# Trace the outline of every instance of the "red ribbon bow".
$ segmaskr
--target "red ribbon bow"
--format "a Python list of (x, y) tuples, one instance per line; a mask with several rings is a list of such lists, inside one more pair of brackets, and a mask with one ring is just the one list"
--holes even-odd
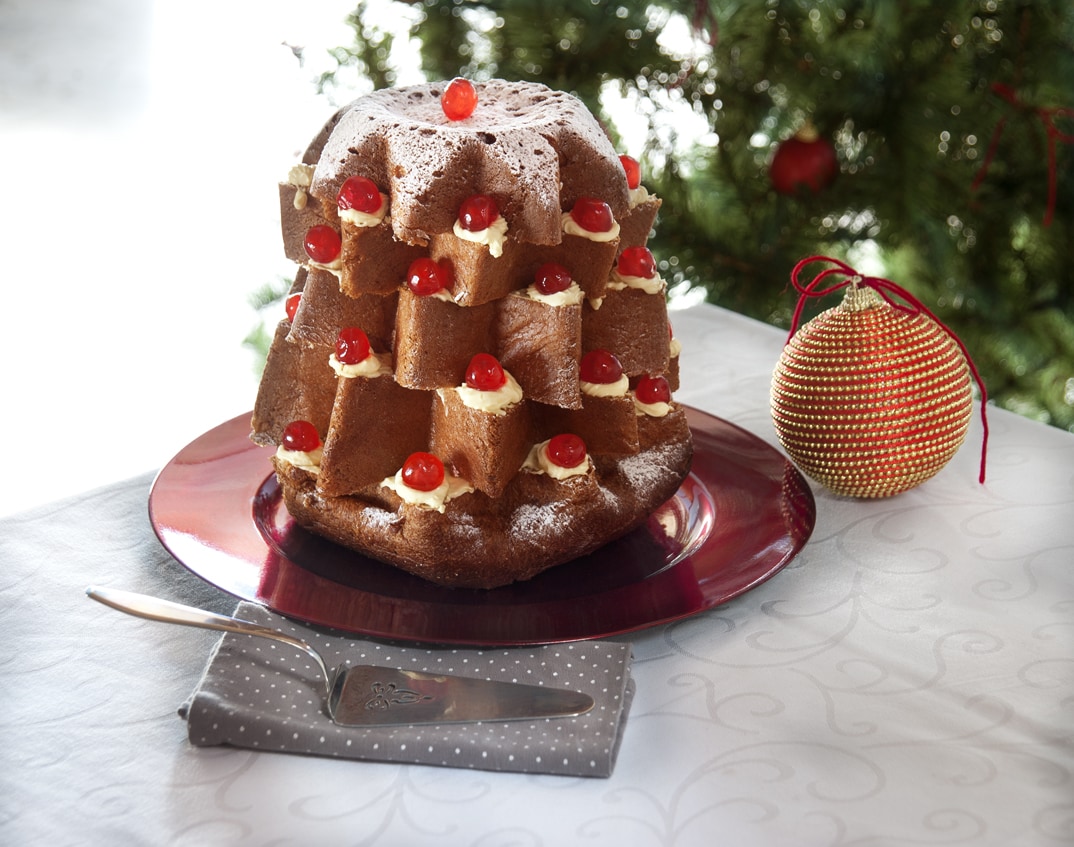
[[(824, 256), (812, 256), (798, 262), (791, 273), (791, 282), (800, 294), (793, 316), (787, 340), (791, 339), (797, 331), (805, 304), (810, 297), (822, 297), (851, 285), (861, 285), (875, 290), (883, 300), (896, 309), (907, 314), (923, 314), (933, 321), (952, 339), (962, 352), (980, 391), (980, 407), (983, 432), (979, 482), (983, 484), (985, 480), (988, 425), (986, 412), (987, 392), (984, 383), (965, 346), (958, 337), (931, 312), (925, 305), (904, 289), (887, 279), (865, 276), (840, 260)], [(806, 266), (815, 262), (826, 262), (835, 265), (821, 271), (806, 285), (799, 280), (800, 274)], [(822, 286), (830, 277), (841, 277), (840, 281)]]
[[(1074, 108), (1067, 107), (1037, 108), (1030, 107), (1021, 100), (1013, 88), (1003, 83), (992, 83), (991, 91), (1020, 111), (1035, 113), (1043, 125), (1047, 141), (1048, 183), (1048, 198), (1043, 224), (1047, 228), (1053, 220), (1057, 194), (1056, 141), (1066, 144), (1074, 144), (1074, 135), (1063, 132), (1056, 128), (1054, 120), (1057, 116), (1074, 117)], [(983, 181), (994, 158), (1008, 118), (1004, 115), (998, 122), (993, 132), (984, 161), (977, 173), (971, 186), (971, 192), (975, 192)]]

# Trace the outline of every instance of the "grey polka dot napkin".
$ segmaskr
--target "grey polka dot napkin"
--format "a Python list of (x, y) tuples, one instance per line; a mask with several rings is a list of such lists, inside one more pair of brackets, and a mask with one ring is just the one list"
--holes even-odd
[(328, 717), (321, 674), (308, 656), (286, 645), (252, 636), (225, 634), (215, 646), (201, 682), (179, 712), (187, 721), (190, 742), (197, 746), (228, 745), (260, 750), (356, 759), (530, 773), (608, 777), (613, 770), (634, 689), (630, 675), (631, 645), (601, 640), (526, 647), (471, 649), (395, 646), (314, 631), (252, 603), (240, 603), (234, 616), (298, 636), (316, 648), (328, 665), (367, 664), (573, 689), (592, 695), (596, 705), (589, 713), (574, 717), (498, 722), (414, 726), (340, 727)]

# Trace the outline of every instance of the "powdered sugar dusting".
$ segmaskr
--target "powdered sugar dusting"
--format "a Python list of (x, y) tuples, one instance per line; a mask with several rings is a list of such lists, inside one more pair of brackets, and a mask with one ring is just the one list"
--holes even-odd
[(647, 491), (667, 478), (670, 470), (678, 466), (682, 448), (678, 442), (669, 442), (656, 445), (644, 452), (622, 458), (617, 463), (617, 467), (627, 480), (630, 486), (636, 490)]
[(390, 526), (398, 521), (398, 516), (393, 512), (388, 511), (382, 508), (370, 505), (362, 509), (361, 514), (361, 521), (363, 525), (377, 530), (383, 532)]
[[(547, 503), (528, 502), (519, 504), (510, 515), (507, 530), (511, 538), (521, 542), (542, 543), (547, 539), (570, 533), (578, 514), (572, 509), (569, 501), (552, 501)], [(616, 515), (621, 507), (619, 499), (609, 490), (601, 486), (587, 503), (586, 512), (594, 511), (604, 513), (608, 518)], [(599, 499), (601, 503), (594, 503), (592, 499)]]
[[(473, 116), (461, 121), (448, 121), (439, 102), (444, 86), (433, 84), (375, 91), (345, 107), (323, 150), (310, 192), (328, 206), (347, 177), (360, 172), (391, 193), (393, 227), (398, 238), (412, 242), (426, 240), (430, 234), (450, 231), (455, 208), (468, 194), (487, 193), (497, 197), (514, 237), (535, 244), (557, 244), (561, 239), (559, 215), (575, 197), (561, 197), (561, 185), (573, 194), (599, 185), (599, 196), (620, 216), (629, 208), (629, 194), (624, 173), (612, 144), (583, 103), (571, 95), (534, 83), (493, 80), (476, 84), (479, 100)], [(572, 189), (569, 184), (581, 180), (585, 183)]]
[(539, 538), (546, 538), (553, 534), (561, 524), (563, 518), (558, 513), (554, 503), (548, 504), (525, 503), (519, 506), (512, 514), (508, 530), (511, 536), (520, 540)]

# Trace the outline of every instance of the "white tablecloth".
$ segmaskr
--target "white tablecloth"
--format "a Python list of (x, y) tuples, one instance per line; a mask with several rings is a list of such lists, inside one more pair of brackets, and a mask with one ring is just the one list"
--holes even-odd
[[(189, 745), (176, 709), (197, 683), (215, 634), (126, 618), (89, 601), (82, 592), (89, 583), (112, 585), (229, 612), (235, 601), (191, 575), (158, 545), (145, 512), (150, 474), (0, 521), (0, 842), (7, 844), (300, 845), (703, 845), (1054, 845), (1074, 842), (1074, 436), (993, 409), (987, 485), (976, 482), (982, 428), (975, 418), (966, 444), (946, 470), (919, 488), (885, 501), (845, 501), (816, 488), (818, 518), (813, 537), (799, 556), (774, 579), (718, 609), (623, 637), (634, 645), (637, 690), (616, 770), (610, 779), (580, 779), (340, 761)], [(709, 305), (673, 313), (675, 332), (683, 342), (683, 386), (676, 399), (724, 417), (775, 443), (767, 406), (769, 379), (783, 340), (782, 333)]]

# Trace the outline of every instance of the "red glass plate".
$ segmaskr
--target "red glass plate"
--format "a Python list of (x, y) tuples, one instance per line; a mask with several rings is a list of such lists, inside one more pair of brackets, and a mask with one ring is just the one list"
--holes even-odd
[(182, 450), (157, 476), (149, 498), (150, 519), (161, 542), (190, 571), (227, 592), (303, 622), (375, 637), (437, 644), (520, 645), (605, 637), (675, 620), (727, 602), (773, 576), (795, 556), (809, 538), (815, 524), (815, 504), (810, 488), (794, 466), (770, 445), (727, 421), (688, 407), (695, 452), (691, 474), (674, 497), (637, 530), (589, 556), (548, 571), (527, 582), (491, 590), (445, 589), (329, 542), (296, 526), (284, 507), (270, 462), (270, 450), (249, 442), (249, 415), (239, 416), (203, 434)]

